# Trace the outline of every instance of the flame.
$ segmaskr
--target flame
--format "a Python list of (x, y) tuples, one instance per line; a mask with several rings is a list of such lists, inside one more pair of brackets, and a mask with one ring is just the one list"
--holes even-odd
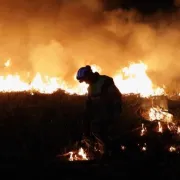
[(176, 151), (176, 147), (172, 146), (169, 148), (170, 153), (171, 152), (175, 152)]
[(151, 109), (150, 107), (149, 113), (149, 117), (151, 121), (157, 120), (161, 120), (170, 123), (168, 122), (172, 122), (173, 118), (173, 115), (168, 112), (162, 111), (163, 110), (159, 107), (155, 108), (156, 107), (152, 107)]
[(145, 142), (142, 148), (142, 151), (146, 151), (147, 149), (147, 144)]
[(83, 148), (80, 148), (78, 152), (69, 152), (68, 154), (70, 155), (69, 160), (70, 161), (83, 160), (88, 160), (87, 155), (84, 150)]
[(4, 64), (5, 67), (9, 67), (11, 64), (11, 60), (9, 58)]
[(125, 146), (121, 145), (121, 150), (125, 150), (127, 148)]
[(140, 133), (141, 136), (145, 135), (145, 134), (147, 131), (146, 126), (145, 128), (144, 124), (142, 124), (141, 135)]
[(164, 93), (164, 89), (157, 87), (159, 88), (153, 88), (153, 86), (152, 82), (146, 73), (147, 69), (147, 65), (141, 62), (141, 63), (136, 64), (132, 64), (128, 67), (126, 67), (122, 69), (122, 74), (121, 72), (115, 75), (114, 78), (115, 83), (122, 93), (127, 94), (131, 93), (138, 94), (139, 94), (144, 97), (147, 97), (151, 95), (161, 95)]
[[(1, 75), (0, 78), (0, 92), (17, 92), (28, 91), (32, 92), (33, 91), (37, 91), (41, 93), (45, 93), (50, 94), (60, 89), (64, 90), (66, 93), (70, 94), (74, 94), (83, 95), (87, 93), (88, 84), (84, 83), (78, 83), (76, 80), (74, 86), (71, 86), (70, 84), (59, 77), (54, 77), (44, 76), (37, 72), (34, 77), (31, 81), (29, 81), (30, 75), (29, 71), (28, 73), (27, 71), (27, 77), (28, 81), (24, 80), (22, 80), (22, 77), (18, 74), (12, 75), (14, 74), (9, 74), (5, 76)], [(147, 97), (151, 95), (160, 95), (164, 93), (164, 89), (162, 88), (154, 88), (152, 82), (146, 73), (147, 67), (144, 63), (140, 62), (142, 63), (132, 64), (128, 67), (124, 68), (113, 76), (114, 81), (116, 85), (120, 90), (122, 93), (127, 94), (132, 93), (137, 94), (137, 93), (144, 97)], [(94, 64), (92, 65), (91, 65), (93, 72), (97, 72), (101, 73), (102, 69), (98, 66)], [(4, 66), (7, 68), (12, 65), (11, 60), (11, 58), (4, 63)], [(75, 80), (75, 76), (74, 74), (74, 78)]]
[(163, 129), (160, 121), (158, 123), (158, 132), (163, 133)]
[(177, 134), (180, 134), (180, 127), (178, 126), (177, 130)]

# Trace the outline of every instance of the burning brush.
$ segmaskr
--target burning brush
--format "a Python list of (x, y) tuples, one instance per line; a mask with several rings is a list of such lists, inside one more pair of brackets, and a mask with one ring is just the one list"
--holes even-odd
[(143, 123), (142, 125), (140, 133), (141, 136), (150, 136), (148, 135), (152, 132), (157, 133), (157, 137), (155, 138), (158, 138), (158, 133), (162, 138), (163, 139), (164, 137), (164, 141), (167, 141), (163, 144), (167, 144), (169, 145), (165, 145), (169, 152), (179, 153), (180, 151), (179, 141), (180, 139), (180, 128), (173, 118), (173, 115), (168, 112), (167, 110), (165, 111), (163, 111), (163, 109), (159, 107), (151, 107), (146, 114), (143, 114), (143, 117), (146, 117), (147, 120), (149, 120), (149, 125), (145, 126)]
[(57, 155), (61, 157), (63, 157), (61, 156), (68, 158), (69, 161), (81, 161), (97, 159), (101, 157), (104, 152), (104, 146), (102, 141), (94, 134), (91, 135), (93, 136), (89, 138), (85, 137), (80, 141), (82, 142), (76, 142), (74, 148), (74, 150), (67, 153), (65, 153), (62, 155)]
[[(155, 128), (157, 132), (163, 133), (163, 131), (168, 129), (170, 131), (175, 134), (180, 134), (180, 127), (175, 123), (173, 119), (173, 115), (166, 110), (167, 111), (163, 111), (163, 109), (159, 107), (152, 107), (144, 114), (141, 115), (144, 117), (146, 118), (144, 119), (150, 120), (148, 121), (154, 124), (157, 124), (157, 127)], [(146, 128), (143, 123), (142, 126), (141, 135), (143, 135), (147, 132), (147, 128)]]
[(64, 157), (68, 157), (68, 160), (71, 161), (76, 161), (89, 160), (88, 156), (87, 155), (87, 154), (83, 148), (81, 148), (77, 151), (73, 151), (63, 154)]
[(157, 106), (158, 107), (152, 107), (147, 111), (146, 111), (141, 114), (143, 118), (144, 117), (146, 120), (153, 121), (157, 121), (155, 120), (163, 122), (170, 123), (173, 121), (173, 115), (166, 110), (164, 110), (161, 108)]
[(163, 111), (163, 109), (159, 107), (156, 108), (152, 107), (151, 109), (150, 107), (149, 113), (149, 117), (151, 121), (157, 120), (169, 123), (173, 121), (173, 115), (171, 114), (167, 111)]
[[(179, 153), (180, 151), (180, 147), (177, 142), (177, 139), (179, 142), (180, 136), (180, 127), (174, 122), (173, 121), (173, 115), (171, 114), (167, 111), (163, 111), (163, 109), (158, 107), (152, 107), (142, 116), (146, 117), (147, 123), (147, 124), (143, 123), (140, 128), (136, 128), (140, 130), (140, 133), (136, 136), (138, 137), (133, 137), (132, 143), (133, 145), (132, 146), (129, 144), (125, 142), (125, 145), (121, 142), (119, 142), (119, 152), (130, 152), (132, 147), (134, 150), (136, 149), (138, 152), (145, 153), (152, 152), (158, 148), (163, 149), (168, 152), (175, 153)], [(98, 159), (103, 156), (104, 150), (104, 146), (102, 141), (95, 134), (90, 138), (88, 138), (84, 137), (81, 142), (77, 142), (74, 148), (74, 150), (69, 152), (62, 155), (61, 156), (68, 158), (69, 161), (82, 161)]]

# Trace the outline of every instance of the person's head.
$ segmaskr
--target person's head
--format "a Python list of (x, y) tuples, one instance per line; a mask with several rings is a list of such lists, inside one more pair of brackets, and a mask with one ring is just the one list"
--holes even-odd
[(84, 82), (88, 84), (91, 83), (93, 76), (94, 72), (93, 74), (91, 67), (88, 65), (84, 67), (82, 67), (80, 68), (77, 73), (76, 78), (80, 83)]

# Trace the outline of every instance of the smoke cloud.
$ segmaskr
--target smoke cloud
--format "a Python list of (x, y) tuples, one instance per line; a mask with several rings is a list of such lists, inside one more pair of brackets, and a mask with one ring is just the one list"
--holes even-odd
[[(149, 73), (152, 78), (159, 83), (168, 84), (179, 76), (180, 66), (180, 26), (179, 19), (180, 15), (178, 11), (167, 14), (160, 12), (150, 16), (143, 16), (135, 10), (127, 11), (120, 9), (112, 11), (105, 11), (101, 0), (93, 0), (89, 1), (85, 0), (41, 0), (31, 1), (19, 0), (15, 1), (11, 0), (0, 1), (0, 61), (3, 63), (6, 59), (11, 58), (13, 63), (13, 72), (21, 72), (30, 71), (34, 73), (39, 72), (46, 75), (57, 76), (69, 81), (73, 81), (73, 75), (79, 67), (88, 64), (96, 64), (102, 68), (104, 73), (111, 75), (115, 74), (118, 70), (125, 66), (128, 66), (130, 62), (136, 62), (143, 61), (148, 65)], [(180, 4), (176, 1), (177, 6)]]

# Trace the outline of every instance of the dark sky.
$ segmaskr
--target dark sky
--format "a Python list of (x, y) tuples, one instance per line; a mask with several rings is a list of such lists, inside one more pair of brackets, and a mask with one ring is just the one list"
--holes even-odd
[(104, 0), (105, 8), (109, 10), (110, 10), (122, 7), (126, 9), (136, 8), (137, 9), (141, 12), (144, 13), (152, 13), (158, 11), (156, 10), (161, 10), (165, 11), (173, 9), (174, 5), (173, 6), (174, 2), (173, 0)]

